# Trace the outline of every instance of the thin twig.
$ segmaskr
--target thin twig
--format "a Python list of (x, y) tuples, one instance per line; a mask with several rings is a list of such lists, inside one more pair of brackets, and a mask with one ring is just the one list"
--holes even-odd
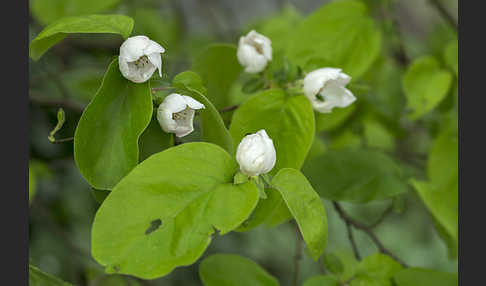
[(299, 262), (302, 256), (302, 239), (299, 228), (298, 227), (296, 223), (294, 224), (297, 238), (296, 243), (296, 247), (294, 259), (294, 281), (293, 285), (296, 286), (298, 285), (298, 281), (300, 268), (300, 264)]
[(219, 112), (229, 112), (235, 110), (239, 107), (239, 104), (235, 104), (237, 105), (233, 105), (226, 107), (225, 107), (219, 110)]
[(333, 205), (336, 210), (341, 218), (346, 222), (350, 223), (352, 226), (363, 231), (371, 238), (374, 243), (378, 248), (380, 252), (389, 256), (395, 260), (399, 263), (404, 267), (409, 267), (404, 262), (395, 255), (383, 245), (383, 244), (369, 227), (355, 220), (349, 216), (337, 202), (333, 202)]
[(163, 87), (159, 87), (151, 88), (151, 92), (154, 93), (158, 91), (162, 91), (174, 89), (175, 88), (170, 86), (167, 86)]
[(432, 5), (436, 8), (441, 15), (456, 31), (457, 33), (458, 28), (458, 24), (450, 12), (444, 7), (443, 2), (442, 4), (440, 0), (429, 0)]
[(55, 141), (49, 141), (54, 144), (58, 144), (72, 141), (74, 140), (74, 137), (69, 137), (67, 138), (59, 139), (55, 139)]
[(32, 92), (30, 92), (29, 99), (29, 101), (33, 104), (43, 107), (62, 107), (78, 113), (82, 113), (84, 110), (86, 106), (83, 104), (73, 101), (69, 99), (61, 98), (52, 98), (45, 96), (36, 95)]
[(361, 256), (360, 256), (356, 242), (354, 238), (350, 222), (346, 221), (345, 222), (347, 230), (348, 238), (351, 244), (353, 251), (354, 255), (357, 260), (361, 260)]
[(367, 226), (368, 229), (372, 229), (378, 226), (387, 216), (387, 215), (391, 213), (393, 209), (393, 205), (391, 204), (381, 215), (375, 222)]

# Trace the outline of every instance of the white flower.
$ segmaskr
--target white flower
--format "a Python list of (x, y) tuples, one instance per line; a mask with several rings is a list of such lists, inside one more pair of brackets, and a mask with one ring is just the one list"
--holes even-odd
[(351, 77), (342, 72), (341, 69), (335, 68), (323, 68), (312, 71), (304, 77), (304, 93), (306, 97), (308, 97), (314, 109), (321, 113), (330, 113), (334, 107), (338, 107), (343, 108), (348, 106), (356, 100), (356, 97), (347, 89), (345, 87), (351, 79)]
[(157, 118), (162, 129), (169, 133), (174, 133), (178, 137), (182, 137), (188, 135), (194, 130), (193, 125), (193, 121), (195, 113), (195, 110), (204, 109), (204, 105), (191, 97), (174, 93), (167, 96), (159, 106), (157, 112)]
[(239, 144), (236, 153), (236, 159), (240, 167), (241, 172), (249, 176), (256, 176), (260, 174), (264, 174), (270, 172), (273, 168), (276, 162), (276, 153), (272, 139), (268, 137), (266, 131), (262, 129), (256, 133), (245, 136)]
[(125, 78), (136, 83), (141, 83), (147, 81), (152, 75), (157, 68), (159, 71), (159, 76), (162, 76), (161, 68), (162, 64), (161, 56), (160, 54), (165, 52), (165, 50), (162, 46), (145, 36), (133, 36), (135, 37), (130, 37), (122, 43), (120, 47), (119, 64), (120, 71)]
[(252, 73), (256, 73), (260, 72), (264, 70), (268, 62), (272, 60), (272, 53), (271, 40), (268, 38), (252, 30), (245, 36), (240, 37), (237, 53), (237, 58), (241, 65), (245, 67), (245, 72)]

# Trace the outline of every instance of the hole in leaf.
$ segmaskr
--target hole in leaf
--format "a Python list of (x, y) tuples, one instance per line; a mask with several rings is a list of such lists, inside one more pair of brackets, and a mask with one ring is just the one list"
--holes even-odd
[(162, 223), (161, 219), (156, 219), (151, 222), (150, 225), (145, 232), (145, 235), (148, 235), (156, 230), (160, 227)]

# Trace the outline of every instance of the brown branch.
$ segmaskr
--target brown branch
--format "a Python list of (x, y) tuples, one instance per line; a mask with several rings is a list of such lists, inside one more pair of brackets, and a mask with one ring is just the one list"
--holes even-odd
[(387, 249), (374, 233), (369, 227), (355, 220), (349, 216), (337, 202), (333, 202), (333, 205), (339, 215), (344, 221), (348, 223), (354, 227), (363, 231), (367, 234), (378, 248), (380, 252), (391, 257), (399, 263), (404, 267), (408, 267), (406, 263), (405, 263), (395, 255), (391, 251)]
[(233, 105), (231, 106), (225, 107), (219, 110), (219, 112), (227, 112), (235, 110), (239, 107), (239, 104), (235, 104), (237, 105)]
[(432, 5), (436, 8), (441, 15), (455, 30), (457, 33), (458, 28), (458, 24), (452, 15), (444, 6), (443, 3), (442, 4), (440, 0), (429, 0)]
[(347, 230), (348, 238), (352, 247), (354, 255), (357, 260), (361, 260), (361, 256), (360, 256), (356, 242), (354, 238), (351, 226), (351, 223), (347, 221), (345, 221), (346, 226)]
[(32, 92), (30, 92), (29, 99), (30, 102), (35, 105), (43, 107), (62, 107), (78, 113), (82, 113), (84, 110), (86, 106), (83, 104), (73, 101), (69, 99), (61, 98), (52, 98), (45, 96), (36, 95)]

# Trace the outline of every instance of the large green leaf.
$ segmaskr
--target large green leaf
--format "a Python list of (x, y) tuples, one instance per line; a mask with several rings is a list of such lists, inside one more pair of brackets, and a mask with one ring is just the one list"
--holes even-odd
[(235, 185), (231, 184), (236, 168), (236, 162), (223, 149), (216, 145), (202, 142), (182, 144), (151, 156), (136, 167), (112, 190), (99, 209), (94, 220), (92, 231), (92, 255), (101, 264), (105, 266), (108, 273), (114, 272), (133, 275), (147, 279), (151, 279), (166, 275), (176, 267), (191, 264), (199, 258), (209, 244), (215, 228), (224, 234), (238, 227), (250, 214), (255, 207), (259, 197), (257, 187), (251, 182)]
[(64, 17), (94, 14), (102, 12), (114, 7), (121, 1), (119, 0), (105, 0), (101, 1), (97, 0), (34, 0), (30, 2), (30, 7), (32, 14), (41, 24), (46, 25), (51, 23)]
[(344, 1), (336, 1), (325, 5), (311, 14), (298, 25), (288, 37), (288, 56), (294, 62), (303, 66), (310, 60), (318, 59), (322, 59), (331, 63), (336, 67), (342, 68), (344, 72), (356, 78), (362, 75), (370, 66), (379, 54), (381, 47), (381, 35), (374, 21), (368, 14), (367, 8), (361, 1), (348, 0)]
[(278, 281), (257, 264), (251, 260), (237, 255), (225, 254), (215, 254), (202, 261), (199, 268), (199, 273), (202, 281), (205, 286), (275, 286), (279, 285)]
[(303, 167), (303, 171), (320, 196), (332, 200), (362, 203), (392, 197), (407, 191), (407, 186), (404, 180), (400, 167), (389, 156), (382, 152), (363, 149), (340, 149), (338, 150), (329, 150), (323, 154), (308, 161)]
[(288, 168), (285, 168), (280, 170), (272, 180), (271, 185), (280, 192), (288, 208), (296, 220), (303, 237), (314, 260), (318, 260), (325, 248), (328, 234), (326, 213), (322, 201), (311, 185), (300, 171)]
[(409, 66), (403, 78), (403, 88), (407, 101), (407, 107), (411, 109), (412, 113), (409, 115), (410, 119), (415, 120), (426, 114), (435, 108), (446, 96), (451, 86), (452, 80), (452, 76), (449, 71), (441, 69), (438, 62), (434, 57), (426, 56), (417, 59)]
[(237, 60), (236, 51), (237, 51), (236, 46), (229, 44), (212, 44), (208, 46), (198, 55), (193, 64), (192, 69), (201, 76), (208, 91), (207, 96), (212, 103), (219, 109), (228, 105), (229, 100), (229, 92), (232, 85), (239, 76), (243, 69)]
[(243, 137), (249, 133), (254, 133), (264, 128), (268, 135), (273, 141), (276, 150), (277, 162), (270, 174), (275, 174), (279, 169), (287, 167), (289, 168), (300, 169), (313, 142), (315, 124), (312, 108), (309, 101), (303, 95), (295, 96), (288, 95), (283, 91), (279, 89), (272, 89), (260, 93), (252, 97), (240, 106), (234, 114), (230, 128), (235, 150)]
[(172, 82), (173, 86), (178, 88), (181, 93), (192, 97), (205, 105), (206, 108), (198, 111), (201, 117), (202, 139), (207, 142), (213, 143), (219, 145), (231, 154), (233, 151), (233, 143), (231, 135), (224, 123), (218, 111), (214, 106), (203, 94), (205, 92), (205, 88), (203, 87), (201, 78), (195, 73), (191, 71), (186, 71), (175, 76)]
[(72, 284), (66, 282), (50, 274), (46, 273), (42, 271), (38, 268), (30, 264), (29, 265), (29, 285), (32, 286), (72, 286)]
[(394, 280), (397, 286), (457, 286), (458, 284), (458, 278), (457, 274), (447, 273), (429, 269), (417, 268), (409, 268), (400, 271), (394, 275)]
[(304, 282), (303, 286), (339, 286), (341, 285), (339, 281), (335, 278), (331, 276), (327, 275), (318, 275), (320, 276), (315, 276), (310, 278)]
[(74, 141), (74, 155), (75, 161), (82, 175), (95, 189), (110, 189), (133, 168), (137, 165), (139, 157), (138, 142), (139, 137), (150, 122), (153, 109), (149, 82), (137, 84), (125, 79), (119, 71), (118, 60), (114, 59), (108, 68), (100, 88), (94, 98), (83, 113), (76, 129)]
[(120, 34), (124, 39), (128, 38), (131, 33), (134, 23), (132, 18), (122, 15), (89, 15), (87, 16), (76, 16), (63, 18), (49, 25), (31, 41), (29, 48), (29, 54), (32, 59), (37, 60), (51, 47), (65, 38), (68, 34), (77, 33), (105, 33)]

